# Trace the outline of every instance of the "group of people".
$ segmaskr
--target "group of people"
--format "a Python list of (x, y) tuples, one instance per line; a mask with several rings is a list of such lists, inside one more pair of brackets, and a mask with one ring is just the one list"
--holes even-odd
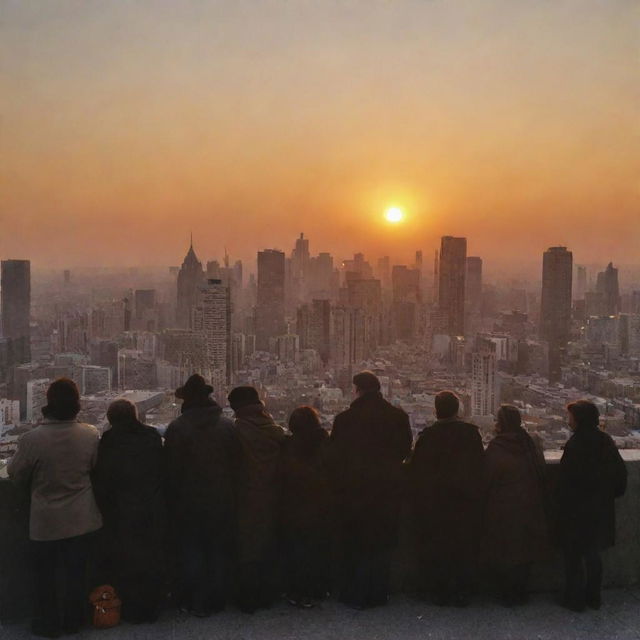
[(293, 410), (286, 429), (275, 423), (254, 387), (235, 387), (227, 397), (235, 419), (226, 418), (204, 379), (195, 373), (175, 394), (182, 402), (180, 415), (169, 425), (163, 439), (155, 429), (140, 423), (134, 404), (118, 399), (107, 409), (110, 428), (100, 437), (96, 428), (76, 421), (81, 403), (76, 385), (69, 379), (57, 379), (48, 389), (43, 423), (22, 436), (7, 469), (10, 477), (31, 492), (30, 525), (36, 586), (32, 631), (47, 638), (78, 631), (86, 614), (88, 561), (93, 558), (92, 578), (113, 585), (123, 603), (122, 616), (131, 623), (154, 622), (169, 595), (176, 606), (198, 617), (222, 610), (231, 596), (242, 611), (251, 612), (270, 604), (284, 590), (290, 603), (307, 608), (336, 589), (339, 600), (358, 610), (385, 604), (389, 598), (391, 558), (398, 541), (401, 510), (409, 511), (421, 589), (440, 605), (467, 606), (480, 568), (494, 576), (501, 598), (509, 606), (525, 603), (530, 566), (548, 556), (552, 543), (561, 546), (565, 561), (564, 605), (575, 611), (599, 607), (602, 570), (600, 552), (615, 542), (614, 499), (626, 490), (626, 468), (612, 439), (600, 429), (598, 407), (584, 400), (568, 405), (568, 421), (573, 434), (565, 446), (555, 487), (549, 488), (541, 446), (522, 427), (520, 412), (507, 404), (498, 411), (494, 437), (485, 450), (477, 427), (459, 418), (459, 398), (448, 390), (435, 397), (436, 422), (422, 431), (414, 444), (407, 413), (383, 399), (378, 378), (366, 370), (353, 378), (355, 398), (348, 409), (336, 416), (331, 433), (322, 428), (317, 412), (309, 406)]

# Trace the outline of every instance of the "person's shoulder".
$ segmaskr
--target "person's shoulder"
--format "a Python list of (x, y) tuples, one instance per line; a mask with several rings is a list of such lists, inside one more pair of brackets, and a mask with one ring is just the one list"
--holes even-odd
[(89, 437), (99, 438), (100, 434), (97, 428), (93, 425), (86, 423), (80, 422), (75, 423), (75, 428), (85, 435)]

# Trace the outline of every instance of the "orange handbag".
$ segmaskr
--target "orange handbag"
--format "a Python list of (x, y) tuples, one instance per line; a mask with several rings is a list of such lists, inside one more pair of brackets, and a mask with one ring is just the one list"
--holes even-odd
[(92, 621), (94, 628), (109, 628), (119, 625), (121, 614), (121, 602), (114, 588), (109, 585), (103, 585), (94, 589), (91, 593), (89, 599), (93, 608)]

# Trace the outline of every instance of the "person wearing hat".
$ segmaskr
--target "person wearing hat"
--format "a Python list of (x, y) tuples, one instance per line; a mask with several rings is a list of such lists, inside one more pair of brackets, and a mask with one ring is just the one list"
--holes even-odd
[(76, 385), (71, 379), (61, 378), (54, 381), (47, 390), (47, 405), (42, 408), (43, 422), (20, 438), (17, 452), (8, 464), (8, 477), (30, 492), (30, 537), (33, 547), (35, 586), (35, 601), (32, 632), (41, 637), (56, 637), (63, 633), (77, 633), (85, 620), (87, 596), (86, 572), (89, 549), (89, 535), (102, 527), (102, 519), (93, 493), (90, 473), (96, 462), (99, 434), (94, 426), (78, 422), (76, 418), (80, 410), (80, 396)]
[(338, 517), (340, 521), (344, 556), (344, 574), (340, 600), (348, 606), (359, 609), (386, 604), (388, 600), (391, 554), (397, 543), (399, 517), (403, 494), (403, 463), (411, 451), (412, 435), (407, 414), (401, 409), (392, 405), (382, 397), (379, 379), (371, 371), (364, 371), (354, 376), (353, 381), (356, 397), (349, 408), (336, 416), (330, 438), (329, 457), (333, 482), (336, 494)]
[(169, 424), (165, 434), (165, 447), (167, 501), (179, 555), (178, 603), (181, 608), (201, 618), (224, 609), (228, 593), (229, 573), (229, 561), (233, 551), (236, 510), (237, 477), (241, 460), (240, 443), (232, 422), (221, 415), (223, 409), (210, 397), (213, 389), (200, 374), (194, 374), (176, 392), (176, 397), (182, 400), (181, 415)]
[(275, 569), (276, 528), (278, 504), (278, 478), (281, 453), (285, 438), (284, 428), (276, 424), (260, 399), (256, 389), (249, 386), (235, 387), (229, 394), (228, 400), (235, 413), (235, 428), (241, 443), (243, 462), (239, 488), (238, 521), (239, 605), (242, 610), (249, 613), (271, 604), (274, 596), (273, 580)]

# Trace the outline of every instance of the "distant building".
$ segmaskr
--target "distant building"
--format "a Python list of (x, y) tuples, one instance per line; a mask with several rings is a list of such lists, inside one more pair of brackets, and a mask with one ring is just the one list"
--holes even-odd
[(453, 336), (464, 335), (465, 290), (466, 270), (466, 253), (467, 243), (466, 238), (445, 236), (441, 240), (441, 246), (438, 263), (438, 304), (440, 312), (444, 314), (445, 320), (445, 325), (444, 329), (447, 335)]
[[(199, 300), (194, 313), (194, 329), (203, 333), (205, 337), (207, 354), (210, 371), (217, 370), (224, 384), (228, 384), (230, 380), (231, 366), (230, 358), (231, 354), (231, 326), (230, 289), (219, 279), (208, 279), (205, 285), (199, 287)], [(218, 388), (217, 392), (223, 391)]]
[(256, 317), (256, 348), (266, 352), (269, 348), (269, 339), (286, 333), (285, 320), (285, 256), (283, 252), (275, 249), (268, 249), (258, 252), (257, 267), (258, 271)]
[(100, 392), (107, 392), (111, 390), (112, 378), (111, 368), (107, 367), (94, 365), (83, 365), (79, 366), (80, 388), (81, 395), (93, 395)]
[(11, 339), (12, 343), (12, 364), (16, 365), (31, 362), (30, 331), (31, 284), (30, 265), (30, 260), (4, 260), (1, 264), (1, 272), (0, 279), (2, 312), (1, 321), (3, 337)]
[(496, 413), (498, 401), (496, 350), (497, 344), (491, 340), (478, 337), (475, 351), (472, 355), (471, 409), (471, 415), (476, 416), (490, 416)]
[(0, 432), (2, 431), (1, 427), (9, 425), (17, 425), (20, 421), (20, 403), (16, 400), (4, 399), (0, 399)]
[(318, 353), (324, 364), (328, 363), (330, 355), (331, 311), (331, 304), (329, 300), (318, 300), (314, 299), (311, 304), (304, 305), (298, 308), (297, 317), (296, 330), (300, 340), (300, 348), (304, 350), (307, 349), (314, 349)]
[(483, 263), (481, 258), (476, 256), (468, 256), (466, 260), (465, 293), (465, 309), (467, 314), (471, 316), (479, 315), (481, 311), (482, 301), (482, 271)]
[(548, 378), (550, 382), (556, 382), (560, 380), (562, 359), (570, 334), (571, 311), (572, 305), (572, 272), (573, 260), (572, 253), (564, 247), (552, 247), (543, 253), (543, 266), (540, 323), (540, 336), (549, 343), (549, 369)]
[(585, 266), (580, 265), (576, 265), (576, 278), (574, 290), (574, 300), (584, 300), (587, 289), (587, 270)]
[(620, 309), (620, 299), (618, 275), (618, 269), (613, 267), (611, 261), (603, 272), (598, 273), (596, 285), (596, 292), (602, 295), (603, 299), (603, 310), (606, 315), (615, 315), (619, 313)]
[(41, 410), (46, 404), (46, 393), (51, 380), (47, 378), (31, 380), (26, 384), (26, 421), (34, 424), (40, 421), (43, 417)]
[(198, 300), (198, 289), (202, 283), (204, 278), (204, 274), (201, 262), (198, 259), (193, 248), (192, 241), (178, 274), (177, 283), (177, 297), (176, 320), (178, 328), (187, 329), (192, 328), (192, 314)]

